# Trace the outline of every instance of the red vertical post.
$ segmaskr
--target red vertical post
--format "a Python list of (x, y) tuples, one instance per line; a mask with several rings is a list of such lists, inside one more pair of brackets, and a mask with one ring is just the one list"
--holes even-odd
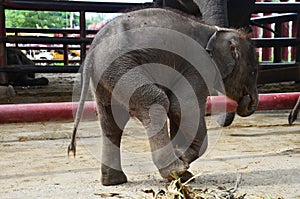
[[(252, 33), (252, 38), (259, 38), (260, 34), (260, 28), (256, 26), (253, 26), (252, 29), (253, 30)], [(259, 58), (260, 54), (260, 48), (256, 48), (256, 57)], [(259, 17), (259, 14), (252, 14), (251, 16), (252, 18)]]
[[(298, 16), (296, 20), (292, 22), (292, 37), (299, 37), (300, 35), (300, 24), (299, 26), (300, 20), (300, 16), (299, 18), (300, 13), (298, 11)], [(300, 47), (296, 48), (297, 47), (292, 47), (291, 50), (291, 59), (294, 60), (295, 60), (299, 62), (300, 60), (299, 55), (300, 57), (300, 52), (298, 52), (297, 51), (298, 48), (298, 51), (300, 51)], [(300, 2), (300, 0), (295, 0), (295, 2)], [(297, 58), (296, 53), (298, 53), (298, 60)]]
[[(255, 38), (259, 38), (260, 36), (261, 30), (262, 29), (257, 26), (252, 26), (253, 30), (252, 37)], [(261, 57), (259, 56), (262, 56), (261, 52), (262, 48), (256, 48), (256, 54), (259, 61), (261, 60)], [(258, 13), (253, 14), (251, 15), (253, 18), (258, 17), (260, 17), (260, 14)], [(261, 0), (256, 0), (256, 2), (261, 2)]]
[[(297, 19), (293, 21), (292, 24), (292, 37), (296, 37), (297, 27), (297, 21), (299, 23)], [(295, 60), (296, 54), (296, 49), (297, 48), (293, 47), (291, 49), (291, 60)]]
[[(282, 24), (282, 29), (281, 36), (284, 37), (289, 37), (289, 33), (290, 27), (289, 22), (285, 22), (283, 23)], [(282, 52), (281, 57), (283, 61), (288, 61), (289, 51), (288, 47), (282, 47), (281, 52)], [(280, 2), (287, 2), (290, 0), (280, 0)]]
[[(263, 48), (262, 51), (262, 61), (271, 61), (272, 57), (272, 48)], [(270, 38), (272, 37), (272, 33), (269, 30), (263, 29), (263, 38)], [(264, 13), (264, 17), (265, 16), (271, 15), (271, 13)], [(272, 0), (264, 0), (264, 2), (272, 2)], [(271, 28), (271, 24), (269, 24), (265, 26), (267, 26), (267, 27)]]
[[(4, 0), (0, 0), (0, 38), (4, 38), (6, 37), (5, 20), (5, 8), (3, 4), (4, 2)], [(1, 42), (0, 40), (0, 67), (5, 67), (6, 63), (6, 57), (5, 46), (5, 42)], [(3, 72), (0, 72), (0, 84), (3, 85), (7, 85), (8, 83), (7, 74)]]

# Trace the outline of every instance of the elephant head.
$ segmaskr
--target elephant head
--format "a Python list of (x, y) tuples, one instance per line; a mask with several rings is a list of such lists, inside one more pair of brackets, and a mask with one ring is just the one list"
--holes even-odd
[(234, 100), (238, 103), (237, 111), (238, 115), (245, 117), (251, 115), (255, 111), (258, 104), (257, 80), (258, 62), (255, 54), (255, 50), (250, 40), (246, 34), (242, 32), (233, 30), (221, 29), (214, 34), (211, 38), (207, 45), (207, 50), (211, 53), (212, 57), (219, 69), (224, 85), (227, 96)]

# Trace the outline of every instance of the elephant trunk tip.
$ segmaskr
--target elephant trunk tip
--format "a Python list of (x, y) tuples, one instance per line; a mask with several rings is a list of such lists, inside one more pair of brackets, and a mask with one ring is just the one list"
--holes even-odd
[(239, 100), (237, 110), (237, 114), (242, 117), (246, 117), (252, 115), (255, 111), (257, 107), (257, 98), (250, 97), (252, 96), (250, 95), (245, 95)]

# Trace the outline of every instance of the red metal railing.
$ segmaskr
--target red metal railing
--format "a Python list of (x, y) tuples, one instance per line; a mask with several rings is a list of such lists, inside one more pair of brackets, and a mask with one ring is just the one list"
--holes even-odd
[[(69, 121), (73, 121), (74, 115), (77, 109), (78, 103), (68, 102), (61, 102), (59, 103), (51, 103), (29, 104), (0, 105), (0, 124), (7, 123), (13, 123), (36, 122), (44, 122)], [(257, 110), (279, 110), (292, 109), (297, 100), (300, 95), (299, 91), (294, 93), (286, 93), (264, 94), (259, 94), (259, 102)], [(231, 112), (235, 111), (237, 106), (236, 102), (230, 99), (223, 96), (211, 96), (207, 98), (206, 109), (206, 114), (225, 112)], [(88, 100), (85, 104), (83, 114), (83, 119), (88, 120), (93, 120), (97, 119), (95, 103)]]

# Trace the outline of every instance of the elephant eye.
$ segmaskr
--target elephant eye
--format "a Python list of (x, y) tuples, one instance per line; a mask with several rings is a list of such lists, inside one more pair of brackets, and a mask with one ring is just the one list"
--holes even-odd
[(249, 71), (251, 76), (255, 76), (257, 73), (258, 71), (255, 67), (254, 69), (253, 66), (248, 65), (249, 68), (251, 68), (253, 69), (249, 69), (251, 70)]
[(256, 75), (258, 71), (256, 70), (252, 71), (251, 71), (250, 75), (253, 76), (255, 76)]

